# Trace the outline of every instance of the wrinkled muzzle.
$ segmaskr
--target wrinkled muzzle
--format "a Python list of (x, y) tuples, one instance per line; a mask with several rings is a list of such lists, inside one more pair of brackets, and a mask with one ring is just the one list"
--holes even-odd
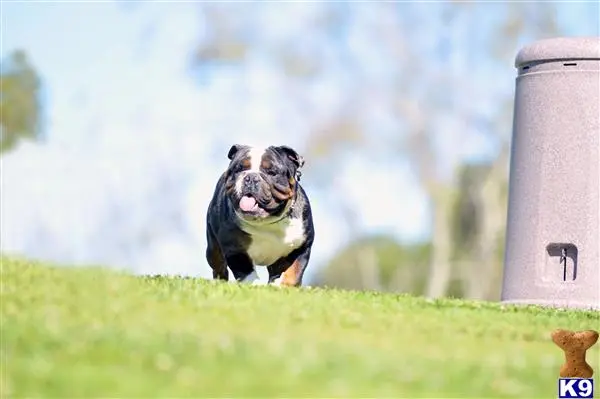
[(274, 181), (270, 182), (263, 176), (260, 173), (251, 172), (242, 174), (236, 179), (235, 188), (235, 194), (232, 199), (239, 202), (237, 204), (242, 212), (259, 216), (263, 211), (269, 214), (275, 213), (284, 208), (286, 204), (293, 196), (294, 190), (290, 184), (284, 184)]
[(294, 193), (292, 184), (281, 184), (278, 182), (274, 182), (272, 186), (271, 192), (273, 197), (282, 202), (288, 201), (292, 198)]

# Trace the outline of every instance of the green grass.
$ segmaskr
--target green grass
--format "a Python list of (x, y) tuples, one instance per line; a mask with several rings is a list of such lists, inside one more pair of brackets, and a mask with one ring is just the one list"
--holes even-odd
[[(136, 277), (97, 268), (54, 267), (28, 261), (2, 258), (1, 283), (2, 397), (88, 397), (335, 397), (556, 397), (557, 375), (564, 356), (548, 337), (554, 328), (599, 329), (598, 312), (550, 310), (532, 307), (523, 308), (447, 299), (435, 301), (400, 295), (320, 289), (286, 289), (219, 283), (197, 279)], [(600, 373), (598, 343), (588, 353), (588, 362)]]

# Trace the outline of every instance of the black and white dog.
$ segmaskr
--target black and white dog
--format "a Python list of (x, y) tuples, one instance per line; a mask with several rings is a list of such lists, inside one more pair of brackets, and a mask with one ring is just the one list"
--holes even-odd
[(260, 148), (243, 145), (233, 145), (228, 152), (229, 165), (218, 181), (207, 214), (207, 261), (213, 271), (213, 279), (229, 280), (229, 268), (237, 281), (259, 283), (259, 278), (254, 266), (267, 266), (270, 284), (292, 286), (300, 286), (309, 260), (314, 237), (314, 229), (310, 204), (307, 195), (299, 183), (300, 169), (304, 164), (303, 158), (292, 148), (285, 146), (271, 146), (267, 148)]

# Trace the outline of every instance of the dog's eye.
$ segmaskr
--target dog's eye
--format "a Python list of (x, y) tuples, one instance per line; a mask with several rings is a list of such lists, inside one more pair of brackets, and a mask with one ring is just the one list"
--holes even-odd
[(276, 176), (278, 174), (277, 170), (273, 169), (274, 168), (270, 168), (266, 170), (266, 173), (271, 176)]
[(236, 174), (241, 172), (245, 170), (246, 168), (242, 165), (241, 164), (237, 165), (233, 170), (233, 173)]

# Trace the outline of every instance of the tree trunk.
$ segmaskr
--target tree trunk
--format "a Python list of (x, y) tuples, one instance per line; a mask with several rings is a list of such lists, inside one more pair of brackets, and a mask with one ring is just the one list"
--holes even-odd
[(428, 284), (426, 291), (427, 296), (433, 298), (441, 297), (447, 294), (451, 279), (452, 266), (451, 259), (451, 247), (452, 243), (450, 218), (452, 213), (453, 195), (453, 190), (448, 188), (438, 188), (430, 192), (430, 196), (433, 206), (433, 217), (432, 254)]
[(361, 285), (363, 288), (368, 290), (383, 291), (381, 286), (380, 269), (375, 252), (371, 246), (362, 250), (357, 257), (358, 269), (361, 275)]
[(497, 255), (499, 251), (500, 239), (504, 228), (506, 215), (506, 200), (502, 195), (502, 189), (506, 181), (506, 176), (507, 154), (503, 151), (497, 159), (481, 187), (479, 194), (479, 202), (481, 210), (480, 226), (477, 241), (475, 259), (476, 259), (467, 278), (467, 297), (473, 299), (488, 299), (493, 296), (496, 289), (494, 285), (501, 270), (502, 260)]

